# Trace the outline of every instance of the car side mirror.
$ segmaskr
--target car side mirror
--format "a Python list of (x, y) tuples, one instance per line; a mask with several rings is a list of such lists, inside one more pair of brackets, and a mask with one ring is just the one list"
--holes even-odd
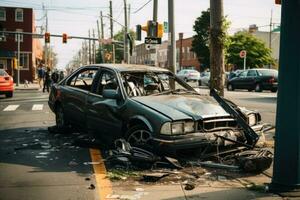
[(121, 96), (118, 89), (114, 90), (116, 89), (104, 89), (102, 93), (102, 96), (105, 98), (110, 99), (114, 99), (118, 100), (121, 99)]

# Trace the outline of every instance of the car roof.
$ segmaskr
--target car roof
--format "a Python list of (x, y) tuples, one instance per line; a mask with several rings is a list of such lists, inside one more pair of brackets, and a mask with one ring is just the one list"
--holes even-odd
[(89, 66), (95, 66), (108, 68), (113, 69), (119, 72), (139, 71), (154, 71), (165, 72), (169, 72), (169, 70), (164, 68), (157, 67), (144, 65), (128, 64), (94, 64)]

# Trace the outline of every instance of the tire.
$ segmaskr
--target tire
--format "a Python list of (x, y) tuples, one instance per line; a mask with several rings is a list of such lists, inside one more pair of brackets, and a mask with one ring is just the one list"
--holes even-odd
[(11, 92), (13, 91), (6, 93), (6, 98), (12, 98), (13, 96), (13, 92)]
[(234, 91), (234, 88), (232, 84), (228, 84), (227, 86), (227, 90), (230, 91)]
[(262, 92), (262, 89), (260, 84), (258, 82), (255, 86), (255, 92)]
[(66, 131), (68, 127), (66, 121), (67, 123), (63, 108), (61, 105), (58, 105), (55, 110), (55, 116), (56, 124), (56, 128), (61, 131)]
[(276, 93), (277, 92), (277, 88), (274, 88), (270, 90), (271, 92)]
[(151, 132), (150, 132), (146, 126), (141, 124), (138, 124), (133, 126), (126, 132), (125, 137), (127, 141), (128, 142), (129, 142), (131, 146), (139, 147), (148, 150), (153, 150), (153, 148), (151, 144), (152, 136)]
[(248, 89), (249, 92), (252, 92), (254, 90), (252, 89)]
[(198, 86), (202, 86), (202, 83), (200, 79), (198, 82)]
[(183, 79), (185, 80), (183, 81), (188, 82), (188, 79), (186, 78)]

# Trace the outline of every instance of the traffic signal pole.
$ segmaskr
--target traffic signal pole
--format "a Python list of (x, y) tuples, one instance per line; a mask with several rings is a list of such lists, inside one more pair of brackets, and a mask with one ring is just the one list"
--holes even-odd
[(168, 65), (170, 70), (174, 73), (176, 73), (176, 49), (175, 32), (175, 28), (174, 9), (174, 0), (168, 0), (168, 21), (169, 25), (168, 46)]
[(299, 55), (300, 49), (300, 39), (299, 35), (300, 31), (300, 22), (295, 19), (300, 19), (300, 0), (286, 0), (282, 2), (281, 25), (280, 52), (279, 83), (278, 87), (277, 108), (276, 124), (275, 143), (275, 149), (273, 173), (273, 177), (270, 186), (270, 191), (284, 195), (291, 196), (300, 196), (300, 121), (299, 123), (300, 115), (300, 78), (300, 59)]
[(20, 82), (20, 35), (18, 32), (17, 37), (17, 81), (16, 86), (19, 86)]

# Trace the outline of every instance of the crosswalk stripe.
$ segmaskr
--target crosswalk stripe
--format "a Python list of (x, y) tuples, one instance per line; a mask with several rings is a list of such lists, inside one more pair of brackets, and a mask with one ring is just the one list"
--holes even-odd
[(14, 111), (20, 106), (18, 105), (10, 105), (6, 107), (3, 111)]
[(39, 110), (43, 110), (43, 104), (35, 104), (32, 106), (32, 110), (35, 111)]

